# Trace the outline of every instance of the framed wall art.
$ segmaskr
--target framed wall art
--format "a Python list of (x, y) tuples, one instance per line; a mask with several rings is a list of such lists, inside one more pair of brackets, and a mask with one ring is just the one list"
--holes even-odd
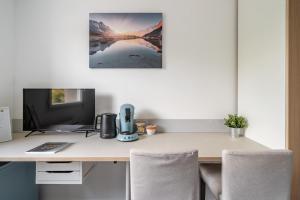
[(162, 13), (90, 13), (89, 18), (89, 64), (90, 68), (162, 68), (162, 34), (163, 24)]

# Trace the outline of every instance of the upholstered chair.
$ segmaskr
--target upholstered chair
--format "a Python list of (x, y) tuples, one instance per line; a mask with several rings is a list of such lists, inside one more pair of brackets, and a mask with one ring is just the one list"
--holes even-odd
[(137, 150), (131, 150), (130, 155), (130, 172), (131, 200), (199, 200), (199, 176), (198, 153), (196, 150), (177, 152), (173, 152), (155, 153), (147, 151)]
[(201, 200), (205, 200), (205, 190), (204, 183), (209, 188), (217, 200), (221, 199), (222, 200), (290, 200), (292, 165), (292, 152), (288, 150), (274, 150), (258, 152), (242, 151), (231, 151), (225, 150), (222, 154), (222, 165), (208, 164), (204, 164), (200, 165), (201, 181)]

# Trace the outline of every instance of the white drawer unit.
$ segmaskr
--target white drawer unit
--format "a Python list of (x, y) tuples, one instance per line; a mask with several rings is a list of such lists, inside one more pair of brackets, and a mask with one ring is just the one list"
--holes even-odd
[(82, 184), (85, 177), (93, 166), (93, 163), (83, 162), (37, 162), (36, 165), (36, 184)]
[(82, 166), (82, 162), (36, 162), (36, 168), (40, 171), (63, 171), (67, 170), (78, 171), (80, 170)]

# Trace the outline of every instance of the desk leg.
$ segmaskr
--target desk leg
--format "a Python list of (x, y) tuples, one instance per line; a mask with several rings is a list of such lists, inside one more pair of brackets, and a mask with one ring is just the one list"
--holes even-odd
[(130, 182), (130, 163), (128, 160), (126, 163), (126, 200), (130, 200), (131, 199)]

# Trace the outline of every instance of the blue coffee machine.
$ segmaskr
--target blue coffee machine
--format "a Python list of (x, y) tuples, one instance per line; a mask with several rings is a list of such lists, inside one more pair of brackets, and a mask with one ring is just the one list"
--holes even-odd
[(134, 121), (134, 106), (130, 104), (125, 104), (121, 106), (119, 115), (119, 119), (120, 125), (119, 124), (120, 129), (117, 138), (119, 141), (126, 142), (134, 141), (138, 139), (138, 134), (136, 133), (136, 129)]

